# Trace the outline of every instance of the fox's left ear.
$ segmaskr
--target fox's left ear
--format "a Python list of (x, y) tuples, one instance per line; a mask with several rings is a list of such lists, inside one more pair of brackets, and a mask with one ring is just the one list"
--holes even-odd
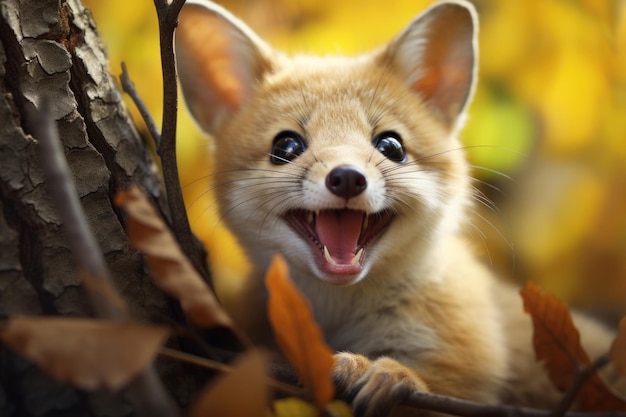
[(381, 57), (387, 65), (391, 63), (410, 89), (418, 93), (435, 112), (440, 115), (446, 124), (453, 127), (465, 109), (473, 93), (476, 78), (477, 54), (477, 31), (478, 21), (477, 14), (472, 4), (464, 1), (446, 1), (434, 5), (417, 17), (390, 43)]

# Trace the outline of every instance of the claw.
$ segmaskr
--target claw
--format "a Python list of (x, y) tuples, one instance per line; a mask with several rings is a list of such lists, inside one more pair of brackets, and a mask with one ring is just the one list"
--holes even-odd
[(413, 370), (390, 358), (382, 358), (372, 361), (361, 355), (346, 353), (335, 354), (336, 361), (333, 373), (338, 389), (344, 393), (343, 398), (351, 402), (356, 416), (371, 417), (380, 417), (388, 415), (402, 399), (416, 391), (427, 391), (426, 386), (421, 379)]

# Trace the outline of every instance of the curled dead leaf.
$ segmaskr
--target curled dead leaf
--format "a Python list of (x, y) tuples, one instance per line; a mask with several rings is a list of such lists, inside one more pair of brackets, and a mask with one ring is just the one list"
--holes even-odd
[(543, 294), (539, 286), (530, 281), (520, 292), (523, 298), (525, 311), (531, 315), (534, 330), (533, 337), (533, 343), (538, 360), (543, 361), (552, 380), (559, 389), (563, 391), (569, 388), (575, 378), (580, 366), (591, 367), (591, 361), (580, 343), (580, 336), (573, 322), (567, 306), (551, 294)]
[(324, 341), (320, 327), (314, 320), (309, 303), (291, 282), (286, 262), (280, 255), (276, 255), (266, 273), (266, 285), (269, 292), (268, 313), (277, 343), (287, 358), (294, 367), (303, 385), (312, 391), (316, 406), (322, 410), (332, 399), (334, 395), (334, 387), (331, 377), (334, 360), (333, 353)]
[[(543, 362), (550, 378), (560, 390), (565, 391), (570, 388), (576, 379), (581, 368), (591, 368), (592, 363), (580, 342), (579, 332), (574, 324), (568, 307), (553, 295), (542, 293), (540, 287), (530, 281), (520, 292), (523, 299), (525, 311), (531, 315), (533, 326), (533, 344), (537, 358)], [(621, 411), (626, 410), (626, 404), (607, 387), (597, 373), (593, 373), (580, 390), (577, 397), (577, 403), (582, 411)]]
[(127, 384), (152, 362), (169, 333), (168, 329), (164, 327), (127, 322), (114, 322), (90, 319), (33, 317), (31, 318), (12, 318), (7, 321), (0, 337), (3, 342), (19, 354), (36, 363), (45, 371), (58, 380), (86, 390), (105, 388), (111, 390), (118, 390)]
[(249, 417), (265, 417), (269, 401), (267, 382), (266, 376), (267, 370), (266, 360), (260, 352), (252, 350), (235, 362), (231, 371), (222, 376), (216, 381), (206, 387), (191, 406), (189, 415), (193, 417), (214, 416)]
[(123, 207), (128, 214), (127, 229), (129, 238), (134, 247), (144, 253), (152, 277), (156, 285), (165, 292), (179, 301), (185, 314), (190, 321), (200, 327), (207, 328), (221, 326), (233, 329), (233, 324), (230, 318), (221, 307), (211, 290), (195, 270), (183, 252), (169, 229), (155, 209), (137, 187), (131, 187), (130, 189), (117, 195), (115, 201), (116, 205)]

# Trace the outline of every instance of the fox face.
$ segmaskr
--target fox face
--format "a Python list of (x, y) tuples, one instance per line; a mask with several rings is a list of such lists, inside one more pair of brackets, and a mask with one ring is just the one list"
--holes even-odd
[(177, 63), (185, 99), (197, 122), (215, 138), (215, 189), (223, 217), (254, 261), (261, 269), (275, 252), (284, 254), (296, 276), (342, 286), (385, 274), (385, 265), (410, 263), (427, 254), (441, 236), (454, 231), (462, 220), (468, 194), (467, 165), (456, 136), (475, 82), (475, 14), (462, 3), (442, 3), (434, 6), (415, 19), (389, 45), (359, 57), (289, 57), (271, 48), (239, 20), (215, 4), (197, 2), (184, 7), (176, 40)]

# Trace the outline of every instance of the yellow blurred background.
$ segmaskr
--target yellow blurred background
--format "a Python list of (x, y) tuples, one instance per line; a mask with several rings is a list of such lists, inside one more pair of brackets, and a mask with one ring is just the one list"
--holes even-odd
[[(480, 81), (463, 137), (480, 191), (495, 203), (497, 211), (477, 202), (475, 223), (480, 231), (468, 227), (488, 263), (501, 273), (521, 282), (531, 279), (575, 305), (614, 317), (626, 314), (626, 2), (622, 0), (474, 0), (480, 15)], [(319, 0), (230, 0), (221, 2), (276, 47), (291, 52), (334, 53), (355, 54), (384, 44), (431, 1)], [(156, 13), (152, 0), (84, 0), (91, 9), (108, 49), (112, 74), (120, 74), (120, 61), (125, 61), (139, 91), (159, 125), (161, 116), (161, 81)], [(210, 172), (209, 141), (200, 135), (181, 104), (179, 123), (178, 156), (182, 182), (192, 226), (207, 246), (221, 291), (231, 291), (246, 269), (246, 263), (231, 237), (221, 226), (208, 185)], [(133, 106), (129, 105), (141, 129), (143, 125)]]

